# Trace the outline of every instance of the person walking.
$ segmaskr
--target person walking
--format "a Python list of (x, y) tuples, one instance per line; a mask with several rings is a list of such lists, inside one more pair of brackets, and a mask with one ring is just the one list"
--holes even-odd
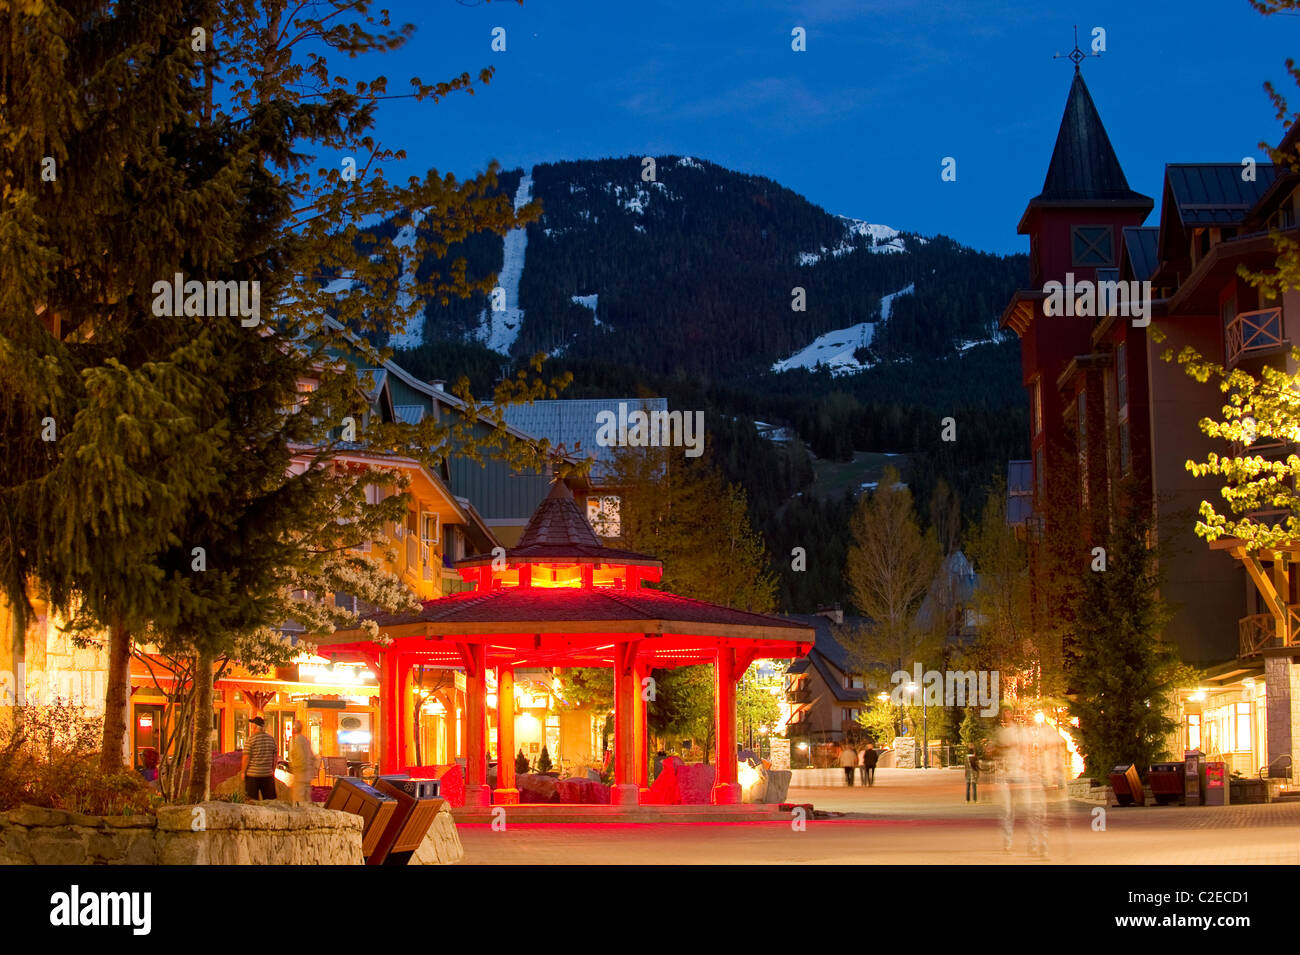
[(841, 750), (840, 759), (840, 765), (844, 769), (846, 781), (846, 785), (852, 787), (854, 784), (854, 776), (858, 761), (858, 756), (856, 751), (852, 746), (844, 745)]
[(265, 719), (261, 716), (255, 716), (249, 720), (252, 729), (246, 743), (241, 762), (241, 771), (244, 776), (245, 786), (245, 795), (248, 800), (276, 798), (274, 763), (276, 755), (276, 745), (274, 740), (265, 730)]
[(304, 735), (304, 723), (300, 720), (295, 720), (292, 725), (293, 735), (289, 752), (289, 763), (292, 776), (291, 799), (296, 804), (312, 804), (311, 791), (312, 781), (316, 774), (317, 758), (311, 747), (310, 740)]
[(873, 742), (867, 742), (862, 757), (862, 777), (868, 786), (874, 786), (874, 776), (880, 753), (874, 747)]
[(979, 757), (973, 744), (965, 759), (966, 802), (978, 802), (978, 784), (980, 772)]

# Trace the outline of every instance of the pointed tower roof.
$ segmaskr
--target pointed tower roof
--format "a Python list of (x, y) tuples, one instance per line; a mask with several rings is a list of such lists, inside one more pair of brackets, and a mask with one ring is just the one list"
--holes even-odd
[[(539, 504), (515, 546), (506, 550), (506, 565), (536, 562), (610, 563), (647, 565), (661, 567), (662, 563), (656, 558), (648, 555), (605, 547), (579, 508), (572, 492), (562, 480), (556, 478), (547, 497)], [(457, 567), (468, 567), (492, 562), (493, 555), (473, 555), (457, 562)]]
[(1097, 205), (1140, 207), (1149, 211), (1154, 206), (1153, 199), (1131, 190), (1080, 70), (1076, 67), (1049, 167), (1041, 193), (1030, 201), (1026, 214), (1035, 207), (1046, 206), (1084, 207)]

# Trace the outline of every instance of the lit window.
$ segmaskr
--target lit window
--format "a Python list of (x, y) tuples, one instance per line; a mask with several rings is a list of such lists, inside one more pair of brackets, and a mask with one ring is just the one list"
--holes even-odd
[(1249, 702), (1237, 702), (1235, 706), (1235, 732), (1234, 751), (1248, 751), (1252, 749), (1252, 731), (1251, 706)]
[(604, 495), (599, 497), (594, 496), (587, 498), (587, 514), (588, 520), (597, 535), (608, 538), (616, 538), (621, 536), (621, 526), (620, 511), (621, 499), (615, 495)]
[(1032, 436), (1037, 436), (1042, 430), (1042, 415), (1040, 381), (1036, 378), (1031, 384), (1030, 389)]
[(1191, 750), (1200, 750), (1202, 741), (1201, 736), (1201, 718), (1200, 714), (1189, 714), (1187, 718), (1187, 748)]

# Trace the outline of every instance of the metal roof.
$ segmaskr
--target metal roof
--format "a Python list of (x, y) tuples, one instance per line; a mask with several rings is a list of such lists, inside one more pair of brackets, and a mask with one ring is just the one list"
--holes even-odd
[(1243, 167), (1241, 163), (1201, 163), (1197, 164), (1170, 164), (1166, 166), (1166, 180), (1171, 191), (1177, 213), (1184, 225), (1237, 225), (1243, 221), (1277, 176), (1276, 166), (1268, 162), (1256, 165), (1254, 181), (1243, 181)]
[(628, 413), (641, 410), (667, 412), (668, 406), (667, 398), (625, 398), (544, 400), (502, 408), (504, 422), (511, 427), (531, 435), (548, 439), (554, 445), (562, 445), (574, 457), (594, 457), (591, 477), (596, 480), (604, 476), (618, 449), (612, 446), (602, 446), (597, 443), (598, 417), (602, 412), (611, 412), (618, 417), (620, 403), (625, 405)]
[(1152, 203), (1149, 198), (1131, 190), (1080, 71), (1076, 69), (1042, 191), (1031, 203), (1110, 200)]
[[(1153, 275), (1159, 264), (1158, 249), (1159, 227), (1124, 227), (1123, 232), (1124, 248), (1132, 267), (1134, 279), (1138, 281), (1145, 281)], [(1030, 462), (1013, 462), (1028, 465)]]
[(421, 405), (394, 405), (394, 414), (398, 420), (408, 424), (418, 424), (423, 420), (425, 408)]

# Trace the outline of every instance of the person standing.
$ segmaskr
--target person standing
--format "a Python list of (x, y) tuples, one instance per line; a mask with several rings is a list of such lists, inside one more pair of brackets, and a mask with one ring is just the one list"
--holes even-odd
[(846, 780), (846, 785), (852, 787), (854, 784), (854, 776), (858, 761), (858, 756), (856, 751), (851, 745), (844, 745), (841, 750), (840, 759), (840, 765), (844, 769)]
[(875, 749), (873, 742), (867, 742), (866, 746), (862, 755), (862, 777), (868, 786), (874, 786), (874, 776), (880, 753)]
[(980, 771), (979, 764), (979, 757), (975, 746), (972, 746), (965, 759), (966, 802), (978, 802), (978, 783)]
[(276, 745), (274, 740), (265, 730), (265, 719), (261, 716), (256, 716), (248, 720), (252, 728), (241, 761), (241, 771), (244, 776), (246, 797), (250, 800), (261, 799), (276, 799), (274, 771), (274, 763), (276, 755)]
[(304, 723), (300, 720), (295, 720), (292, 725), (293, 735), (289, 752), (289, 762), (292, 775), (291, 798), (294, 803), (310, 804), (312, 781), (315, 777), (317, 760), (309, 740), (304, 733)]

